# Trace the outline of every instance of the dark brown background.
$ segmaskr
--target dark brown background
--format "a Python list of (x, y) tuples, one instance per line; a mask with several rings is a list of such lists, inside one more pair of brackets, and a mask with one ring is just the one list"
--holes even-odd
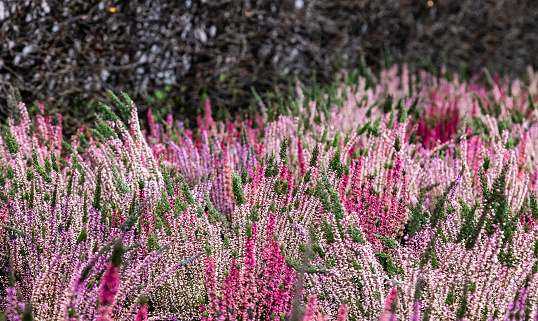
[(157, 113), (174, 112), (178, 117), (194, 115), (199, 108), (200, 94), (206, 90), (216, 110), (220, 108), (234, 114), (253, 103), (252, 86), (264, 97), (267, 92), (286, 89), (286, 80), (297, 78), (308, 84), (314, 70), (318, 84), (329, 84), (333, 79), (335, 70), (341, 67), (357, 68), (361, 55), (374, 70), (380, 68), (389, 54), (394, 61), (406, 61), (418, 68), (430, 59), (437, 68), (442, 63), (444, 54), (449, 68), (456, 71), (465, 63), (469, 75), (486, 65), (491, 71), (501, 71), (515, 76), (524, 75), (527, 65), (538, 66), (538, 1), (528, 0), (435, 0), (430, 9), (425, 1), (399, 0), (349, 0), (321, 1), (305, 0), (302, 8), (298, 9), (294, 0), (258, 0), (174, 1), (152, 0), (92, 1), (86, 0), (8, 1), (3, 0), (4, 8), (12, 9), (0, 21), (0, 121), (11, 114), (6, 99), (10, 85), (19, 89), (24, 102), (31, 104), (36, 98), (44, 101), (50, 112), (61, 112), (68, 131), (92, 120), (96, 106), (86, 103), (93, 99), (104, 100), (108, 89), (128, 92), (138, 104), (141, 113), (145, 113), (147, 100), (143, 98), (146, 92), (150, 95), (170, 84), (169, 93), (152, 106)]

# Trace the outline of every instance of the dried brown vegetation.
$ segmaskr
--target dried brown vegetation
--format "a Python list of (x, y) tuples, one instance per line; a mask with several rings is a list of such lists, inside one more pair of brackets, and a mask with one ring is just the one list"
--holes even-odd
[(262, 96), (276, 87), (284, 91), (287, 81), (295, 76), (307, 84), (315, 70), (318, 83), (327, 83), (333, 80), (335, 70), (341, 67), (356, 68), (362, 55), (369, 66), (381, 67), (388, 52), (397, 61), (405, 60), (417, 67), (430, 59), (435, 67), (441, 64), (445, 53), (447, 65), (456, 71), (464, 62), (469, 73), (478, 71), (481, 66), (522, 75), (526, 65), (538, 66), (538, 2), (531, 0), (434, 0), (432, 6), (426, 1), (396, 0), (348, 0), (326, 1), (307, 0), (243, 1), (236, 0), (178, 1), (152, 0), (51, 0), (13, 1), (5, 0), (0, 3), (0, 106), (1, 119), (10, 115), (6, 99), (9, 86), (17, 87), (27, 102), (39, 99), (50, 105), (55, 104), (68, 130), (92, 120), (94, 108), (79, 101), (103, 100), (108, 89), (128, 92), (139, 104), (141, 112), (145, 112), (143, 94), (171, 85), (170, 94), (181, 98), (168, 103), (169, 111), (190, 115), (196, 113), (200, 93), (206, 91), (216, 107), (225, 108), (233, 113), (248, 106), (253, 100), (250, 87), (254, 87)]

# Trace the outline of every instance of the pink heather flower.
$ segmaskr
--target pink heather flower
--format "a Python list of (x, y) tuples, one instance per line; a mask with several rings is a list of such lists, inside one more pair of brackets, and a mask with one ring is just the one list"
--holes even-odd
[(345, 174), (344, 174), (341, 181), (339, 192), (340, 198), (343, 199), (345, 198), (346, 192), (348, 185), (349, 179), (349, 175)]
[(266, 276), (258, 281), (258, 287), (262, 293), (257, 305), (260, 319), (268, 319), (273, 315), (279, 316), (289, 310), (288, 306), (292, 299), (291, 294), (291, 287), (294, 282), (294, 276), (291, 272), (290, 267), (285, 264), (285, 259), (280, 253), (278, 243), (273, 237), (276, 229), (275, 222), (275, 213), (269, 212), (269, 221), (266, 230), (266, 238), (265, 249), (262, 255), (265, 264), (263, 269), (260, 274)]
[[(276, 232), (275, 219), (275, 215), (273, 212), (269, 212), (269, 216), (268, 223), (266, 229), (266, 238), (265, 243), (266, 241), (265, 247), (266, 251), (265, 253), (269, 252), (274, 241), (273, 236), (274, 238), (274, 233)], [(264, 259), (268, 259), (268, 256), (264, 255)]]
[(144, 156), (143, 154), (140, 154), (142, 166), (145, 167), (146, 167), (146, 165), (145, 161)]
[(193, 133), (191, 129), (186, 129), (185, 131), (185, 135), (190, 139), (192, 139), (192, 137)]
[(97, 314), (96, 321), (115, 321), (109, 316), (112, 314), (112, 310), (111, 306), (101, 306), (98, 310)]
[(317, 321), (328, 321), (330, 320), (330, 316), (324, 316), (320, 313), (318, 313), (317, 316)]
[(256, 281), (256, 265), (255, 246), (257, 238), (257, 223), (252, 223), (252, 236), (246, 239), (245, 246), (245, 257), (243, 274), (241, 277), (241, 291), (243, 295), (243, 301), (241, 305), (243, 309), (243, 319), (247, 319), (249, 314), (248, 311), (255, 308), (257, 292)]
[(209, 298), (207, 313), (208, 311), (209, 316), (208, 318), (204, 317), (201, 319), (206, 320), (211, 320), (214, 318), (214, 314), (216, 313), (215, 309), (218, 308), (217, 294), (216, 292), (215, 269), (213, 258), (214, 257), (210, 256), (205, 259), (206, 271), (206, 285), (208, 300)]
[(7, 314), (8, 320), (13, 321), (20, 321), (21, 319), (17, 311), (18, 303), (17, 296), (17, 292), (13, 287), (12, 289), (11, 287), (7, 289), (7, 299), (6, 297), (7, 305)]
[(521, 317), (524, 317), (524, 311), (526, 307), (527, 301), (526, 303), (527, 295), (527, 290), (526, 288), (522, 288), (518, 296), (518, 299), (509, 303), (507, 311), (505, 316), (504, 321), (510, 321), (515, 320), (519, 321)]
[(345, 305), (340, 305), (337, 316), (337, 321), (347, 321), (348, 317), (348, 307)]
[(201, 131), (205, 130), (204, 127), (203, 121), (201, 116), (197, 116), (196, 118), (196, 122), (197, 126)]
[(58, 150), (61, 150), (62, 148), (62, 115), (59, 113), (57, 114), (58, 118), (57, 134), (59, 139), (58, 140)]
[[(224, 185), (226, 201), (226, 206), (233, 206), (234, 202), (233, 192), (232, 187), (232, 169), (229, 158), (229, 153), (228, 144), (223, 142), (221, 147), (222, 149), (222, 164), (224, 172)], [(228, 219), (232, 218), (231, 217), (231, 210), (226, 210), (225, 215), (229, 216)]]
[(396, 321), (398, 320), (397, 315), (391, 312), (388, 312), (387, 319), (389, 321)]
[(154, 117), (152, 114), (152, 110), (150, 107), (147, 112), (148, 122), (148, 126), (150, 131), (150, 135), (155, 139), (158, 139), (155, 129), (155, 124)]
[(212, 112), (210, 102), (210, 100), (206, 98), (205, 103), (205, 111), (204, 118), (205, 120), (204, 129), (207, 130), (211, 129), (214, 125), (214, 121), (212, 117)]
[(298, 139), (298, 157), (300, 173), (301, 177), (302, 177), (305, 175), (306, 171), (305, 159), (304, 159), (302, 143), (301, 139)]
[(413, 305), (413, 313), (411, 321), (420, 321), (422, 318), (421, 312), (422, 305), (421, 301), (415, 301)]
[(462, 174), (458, 175), (455, 181), (454, 185), (450, 191), (449, 193), (449, 197), (448, 198), (450, 202), (452, 202), (456, 193), (456, 192), (458, 188), (461, 184), (462, 180)]
[(173, 115), (171, 114), (167, 114), (166, 121), (167, 124), (171, 129), (173, 125)]
[[(5, 225), (9, 222), (9, 211), (8, 207), (4, 205), (0, 211), (0, 239), (3, 239), (4, 228), (2, 227)], [(0, 252), (3, 248), (3, 243), (4, 242), (0, 243)]]
[(221, 304), (221, 310), (226, 315), (230, 314), (230, 318), (232, 317), (231, 314), (232, 310), (236, 315), (237, 311), (237, 305), (235, 296), (237, 295), (239, 283), (239, 273), (237, 269), (237, 262), (233, 256), (232, 259), (228, 276), (225, 278), (223, 287), (222, 292), (223, 296)]
[(314, 295), (310, 295), (307, 300), (307, 304), (305, 314), (302, 320), (305, 321), (313, 321), (316, 319), (317, 307), (317, 297)]
[(147, 303), (145, 303), (141, 305), (137, 314), (135, 321), (147, 321), (148, 319), (147, 312)]
[(396, 320), (396, 316), (393, 312), (395, 306), (398, 293), (397, 289), (394, 286), (390, 291), (386, 299), (385, 304), (385, 311), (381, 316), (380, 321), (394, 321)]
[(294, 185), (292, 173), (289, 170), (286, 165), (284, 165), (281, 170), (279, 176), (280, 179), (287, 181), (288, 185), (288, 196), (284, 198), (283, 199), (281, 204), (283, 207), (288, 206), (290, 201), (292, 197), (293, 189)]
[(99, 291), (99, 301), (101, 306), (108, 306), (114, 303), (115, 296), (119, 289), (119, 281), (118, 268), (113, 265), (114, 264), (109, 264), (105, 273), (103, 277)]

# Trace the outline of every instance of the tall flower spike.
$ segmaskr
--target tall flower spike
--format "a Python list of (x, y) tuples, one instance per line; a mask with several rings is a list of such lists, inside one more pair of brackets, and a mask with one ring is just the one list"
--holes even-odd
[(13, 321), (21, 321), (20, 314), (16, 311), (19, 307), (17, 296), (17, 292), (14, 288), (10, 287), (7, 290), (7, 295), (6, 299), (7, 303), (7, 314), (8, 320)]
[(137, 315), (135, 321), (147, 321), (148, 319), (148, 314), (147, 316), (148, 310), (148, 304), (146, 303), (142, 304), (141, 304), (137, 313)]
[(348, 319), (348, 307), (345, 305), (341, 305), (338, 310), (337, 319), (337, 321), (347, 321)]
[(317, 317), (317, 297), (312, 295), (308, 297), (307, 302), (306, 310), (303, 318), (302, 321), (316, 321)]
[(97, 321), (111, 321), (112, 307), (116, 298), (115, 297), (119, 289), (120, 281), (118, 268), (121, 263), (121, 257), (123, 253), (123, 249), (122, 240), (116, 242), (112, 255), (111, 262), (108, 266), (104, 275), (103, 276), (99, 292), (99, 302), (100, 306), (98, 312), (98, 316)]

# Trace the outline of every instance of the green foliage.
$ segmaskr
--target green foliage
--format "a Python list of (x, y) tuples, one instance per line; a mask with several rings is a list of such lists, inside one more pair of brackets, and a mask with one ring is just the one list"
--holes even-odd
[(244, 186), (245, 185), (248, 183), (247, 179), (247, 175), (248, 175), (246, 170), (245, 167), (242, 167), (241, 172), (241, 182)]
[(407, 118), (407, 113), (405, 108), (405, 104), (403, 99), (399, 99), (397, 106), (397, 109), (399, 112), (398, 122), (400, 123), (404, 123)]
[(99, 117), (95, 123), (96, 130), (98, 131), (101, 136), (101, 137), (105, 139), (110, 137), (115, 138), (117, 138), (117, 136), (113, 129), (109, 126), (103, 121)]
[(99, 142), (104, 142), (104, 138), (102, 134), (97, 130), (93, 128), (89, 128), (90, 132), (91, 133), (96, 137)]
[(79, 140), (81, 144), (81, 147), (84, 149), (88, 148), (90, 146), (84, 135), (79, 133), (78, 136)]
[(12, 132), (7, 132), (3, 138), (8, 150), (11, 154), (15, 154), (19, 152), (20, 148), (18, 143), (15, 138), (11, 133)]
[(147, 248), (148, 252), (153, 252), (154, 250), (157, 251), (161, 249), (161, 247), (159, 244), (158, 239), (156, 235), (152, 233), (149, 237), (148, 239)]
[(341, 155), (341, 151), (339, 147), (336, 152), (329, 162), (329, 168), (332, 170), (336, 172), (338, 178), (342, 178), (344, 171), (344, 166), (340, 161)]
[(369, 128), (369, 133), (374, 136), (376, 137), (380, 137), (381, 133), (379, 126), (380, 126), (381, 118), (377, 118), (374, 122)]
[(321, 228), (325, 236), (327, 243), (331, 244), (336, 242), (331, 224), (328, 221), (324, 220), (323, 220), (321, 226)]
[(312, 244), (312, 249), (314, 254), (318, 254), (320, 258), (324, 259), (325, 257), (325, 253), (319, 244), (318, 233), (316, 229), (312, 226), (311, 226), (309, 230), (309, 232)]
[(315, 191), (316, 195), (320, 200), (324, 211), (331, 212), (332, 210), (332, 206), (330, 201), (329, 200), (329, 195), (325, 187), (321, 182), (317, 186)]
[(194, 205), (195, 203), (194, 197), (193, 196), (190, 191), (190, 189), (187, 183), (185, 182), (183, 182), (180, 187), (180, 194), (184, 194), (186, 198), (188, 206), (189, 205)]
[(243, 189), (242, 189), (240, 177), (236, 174), (234, 173), (232, 176), (232, 188), (236, 205), (240, 206), (246, 202), (244, 195)]
[(21, 321), (32, 321), (34, 320), (33, 313), (33, 307), (31, 302), (27, 302), (29, 303), (26, 303), (22, 314)]
[(57, 198), (58, 189), (58, 186), (55, 184), (52, 197), (51, 200), (51, 207), (53, 210), (56, 206)]
[(383, 112), (383, 113), (387, 114), (388, 113), (392, 110), (393, 99), (392, 95), (389, 94), (383, 104), (381, 105), (380, 106)]
[(536, 220), (538, 219), (538, 204), (533, 192), (531, 190), (530, 192), (529, 199), (530, 203), (530, 207), (533, 219)]
[(475, 229), (475, 213), (478, 208), (479, 204), (478, 202), (474, 204), (471, 209), (460, 197), (459, 202), (462, 209), (462, 218), (463, 222), (461, 226), (460, 230), (456, 237), (456, 243), (459, 243), (468, 238)]
[(317, 163), (319, 155), (319, 147), (316, 143), (316, 145), (312, 153), (312, 156), (309, 163), (309, 166), (313, 167), (317, 165)]
[(103, 119), (104, 121), (108, 121), (115, 122), (115, 121), (119, 120), (119, 118), (110, 108), (110, 107), (101, 103), (99, 103), (99, 105), (103, 113)]
[(420, 189), (418, 200), (415, 205), (410, 207), (410, 213), (408, 223), (406, 227), (406, 230), (409, 235), (409, 237), (413, 237), (417, 232), (422, 230), (424, 226), (428, 221), (428, 214), (423, 212), (423, 201), (427, 193), (434, 189), (434, 188), (440, 184), (436, 183)]
[(164, 227), (167, 237), (171, 235), (171, 231), (170, 226), (166, 217), (165, 211), (169, 211), (171, 209), (168, 200), (166, 196), (163, 191), (163, 193), (161, 199), (159, 200), (153, 213), (153, 215), (155, 222), (156, 229), (158, 229)]
[(75, 152), (75, 151), (71, 145), (63, 139), (62, 140), (62, 147), (66, 149), (69, 154), (74, 154)]
[(131, 106), (131, 99), (126, 93), (122, 93), (122, 95), (125, 101), (125, 103), (121, 102), (121, 101), (112, 91), (108, 91), (109, 96), (120, 111), (122, 117), (126, 118), (130, 118), (131, 113), (133, 106)]
[(392, 109), (390, 115), (388, 122), (386, 127), (388, 128), (386, 129), (391, 129), (393, 128), (394, 118), (394, 109)]
[(397, 267), (394, 263), (391, 255), (386, 253), (380, 252), (374, 252), (375, 257), (377, 258), (382, 267), (385, 272), (387, 272), (388, 277), (393, 277), (394, 275), (398, 275), (404, 272), (403, 271), (402, 269)]
[(14, 171), (12, 167), (10, 166), (12, 165), (8, 165), (7, 172), (7, 178), (11, 180), (13, 180), (14, 176)]
[(273, 187), (276, 194), (280, 196), (286, 194), (288, 191), (288, 184), (285, 180), (277, 179), (275, 182)]
[(388, 248), (392, 249), (396, 249), (398, 246), (397, 244), (392, 238), (376, 234), (374, 234), (374, 236), (385, 244)]
[(464, 318), (467, 313), (468, 309), (468, 280), (466, 280), (463, 290), (463, 296), (461, 304), (459, 308), (456, 313), (457, 318), (460, 319)]
[(161, 157), (159, 160), (160, 168), (161, 166), (161, 171), (165, 185), (167, 194), (169, 196), (173, 196), (175, 195), (173, 183), (170, 176), (169, 171), (166, 170), (166, 166), (163, 165), (161, 161), (162, 161), (162, 154)]
[(396, 152), (399, 152), (401, 150), (401, 146), (399, 137), (397, 136), (395, 137), (394, 148)]
[(56, 154), (52, 152), (51, 153), (51, 160), (52, 168), (55, 172), (59, 173), (60, 171), (59, 167), (57, 163)]
[(455, 289), (453, 285), (450, 289), (450, 290), (445, 301), (446, 304), (450, 306), (454, 304), (456, 301)]
[(358, 130), (357, 135), (360, 136), (364, 134), (365, 132), (369, 130), (370, 126), (370, 121), (368, 121), (365, 125)]
[[(224, 222), (226, 221), (226, 218), (217, 211), (210, 200), (209, 196), (206, 190), (204, 188), (203, 193), (204, 191), (204, 197), (206, 204), (206, 205), (208, 212), (209, 217), (214, 219), (215, 221)], [(176, 202), (180, 202), (184, 203), (180, 200), (176, 199)]]
[(32, 181), (33, 180), (35, 175), (34, 176), (34, 172), (30, 169), (27, 169), (26, 172), (27, 179), (28, 181)]
[[(455, 185), (454, 180), (445, 190), (443, 194), (438, 198), (436, 202), (430, 218), (430, 225), (432, 230), (436, 230), (438, 226), (439, 221), (445, 216), (445, 205), (448, 199), (448, 196), (450, 192)], [(419, 264), (422, 268), (426, 263), (432, 259), (435, 246), (436, 238), (432, 237), (428, 243), (423, 257)], [(463, 167), (459, 174), (460, 176), (463, 175), (464, 168)]]
[(274, 177), (278, 175), (278, 168), (276, 163), (275, 162), (275, 156), (272, 154), (271, 154), (268, 159), (267, 166), (265, 170), (265, 177)]
[(249, 217), (252, 222), (256, 222), (260, 220), (259, 213), (258, 214), (258, 209), (259, 208), (255, 207), (250, 210), (250, 215)]
[(287, 150), (289, 143), (287, 138), (284, 138), (282, 142), (281, 143), (280, 151), (279, 154), (280, 158), (285, 165), (287, 162)]
[(349, 227), (348, 230), (349, 235), (350, 233), (351, 238), (354, 243), (366, 244), (366, 241), (363, 236), (358, 229), (352, 228), (354, 227)]
[(246, 224), (246, 236), (247, 238), (251, 238), (252, 236), (252, 224), (249, 220)]
[(87, 232), (86, 227), (83, 227), (77, 239), (76, 243), (79, 244), (86, 241), (87, 239)]
[[(494, 228), (493, 224), (498, 224), (502, 223), (506, 215), (507, 205), (507, 201), (505, 193), (507, 166), (505, 165), (498, 177), (495, 178), (491, 190), (488, 189), (484, 174), (482, 170), (480, 171), (481, 181), (483, 192), (483, 211), (473, 231), (470, 236), (466, 241), (466, 249), (471, 250), (477, 242), (480, 232), (486, 223), (486, 232), (489, 236), (494, 232)], [(486, 219), (486, 214), (490, 212), (493, 208), (494, 212), (494, 216), (493, 220)]]
[(96, 182), (96, 188), (94, 194), (94, 200), (92, 204), (92, 205), (96, 210), (100, 211), (101, 209), (101, 203), (102, 183), (102, 168), (101, 166), (98, 170)]

